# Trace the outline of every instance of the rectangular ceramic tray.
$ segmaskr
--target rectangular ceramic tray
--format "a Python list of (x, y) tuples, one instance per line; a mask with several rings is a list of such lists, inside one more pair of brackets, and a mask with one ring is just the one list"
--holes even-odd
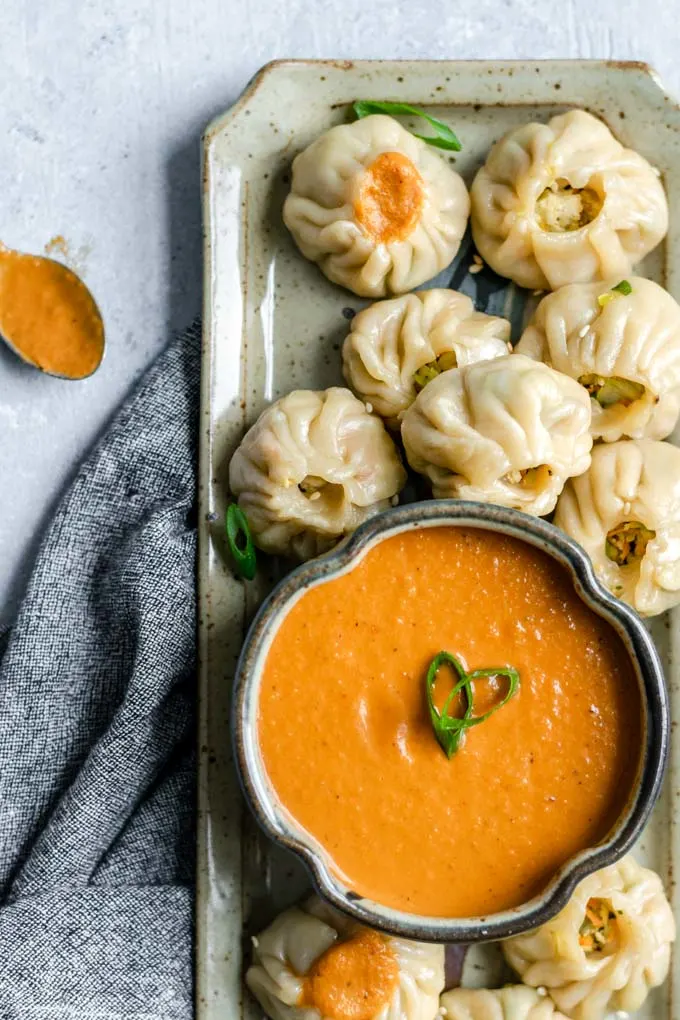
[[(269, 563), (251, 586), (234, 579), (226, 563), (222, 534), (229, 458), (241, 437), (266, 404), (294, 388), (320, 388), (342, 383), (339, 350), (351, 312), (367, 303), (331, 284), (297, 252), (280, 219), (293, 157), (324, 130), (345, 119), (347, 105), (357, 98), (398, 100), (424, 107), (454, 127), (465, 146), (454, 162), (468, 183), (494, 141), (513, 127), (579, 106), (601, 117), (623, 143), (640, 151), (661, 171), (671, 205), (671, 231), (665, 243), (640, 269), (680, 297), (680, 112), (645, 65), (634, 63), (552, 61), (529, 63), (465, 62), (281, 62), (264, 67), (233, 109), (209, 125), (204, 143), (205, 293), (200, 465), (199, 567), (200, 734), (197, 929), (197, 1013), (200, 1020), (261, 1017), (261, 1011), (242, 991), (242, 956), (250, 936), (309, 887), (299, 862), (276, 850), (258, 830), (242, 802), (231, 756), (228, 714), (232, 676), (246, 628), (261, 598), (278, 576), (278, 565)], [(662, 875), (676, 911), (678, 896), (672, 874), (680, 859), (678, 821), (680, 742), (673, 733), (671, 762), (664, 792), (639, 847), (639, 856)], [(528, 311), (526, 295), (487, 271), (470, 276), (471, 250), (464, 243), (455, 264), (437, 278), (436, 285), (456, 287), (475, 297), (479, 309), (511, 317), (515, 340)], [(672, 661), (680, 639), (680, 613), (654, 621), (652, 630), (666, 665), (674, 717), (680, 719), (680, 676)], [(640, 1020), (679, 1020), (680, 1004), (677, 958), (669, 982), (651, 997)], [(464, 984), (502, 983), (504, 976), (497, 952), (481, 946), (467, 956)]]

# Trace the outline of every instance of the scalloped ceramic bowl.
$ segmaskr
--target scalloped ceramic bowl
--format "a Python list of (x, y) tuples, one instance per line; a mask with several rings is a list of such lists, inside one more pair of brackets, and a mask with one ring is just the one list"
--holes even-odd
[[(668, 754), (669, 714), (664, 675), (653, 643), (637, 613), (608, 593), (595, 577), (590, 560), (579, 546), (548, 522), (514, 511), (491, 505), (458, 501), (430, 501), (397, 508), (373, 518), (327, 555), (307, 563), (292, 572), (275, 589), (263, 605), (249, 630), (237, 670), (232, 722), (235, 751), (243, 788), (254, 814), (268, 835), (303, 859), (320, 894), (336, 906), (366, 924), (418, 941), (477, 942), (506, 938), (544, 923), (561, 910), (577, 883), (593, 871), (615, 862), (631, 848), (644, 826), (658, 796)], [(409, 529), (438, 526), (469, 527), (502, 533), (537, 547), (568, 569), (579, 597), (620, 635), (630, 656), (639, 685), (643, 717), (643, 745), (637, 777), (624, 812), (604, 843), (583, 850), (563, 866), (540, 895), (513, 909), (487, 916), (453, 919), (407, 914), (359, 896), (335, 875), (329, 855), (287, 812), (267, 778), (257, 740), (257, 718), (260, 681), (270, 645), (287, 612), (310, 587), (320, 585), (353, 569), (369, 549), (389, 537)]]

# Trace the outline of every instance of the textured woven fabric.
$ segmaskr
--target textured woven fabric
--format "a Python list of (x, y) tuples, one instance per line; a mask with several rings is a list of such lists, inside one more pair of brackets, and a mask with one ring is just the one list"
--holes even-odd
[(110, 1018), (174, 1020), (192, 1017), (192, 892), (194, 861), (195, 464), (200, 332), (195, 326), (169, 346), (78, 474), (47, 531), (24, 602), (8, 640), (0, 646), (0, 1020), (84, 1020)]

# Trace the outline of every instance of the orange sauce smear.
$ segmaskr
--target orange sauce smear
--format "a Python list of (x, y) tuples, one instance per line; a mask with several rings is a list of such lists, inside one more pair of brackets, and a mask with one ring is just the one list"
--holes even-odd
[(14, 349), (25, 360), (47, 372), (73, 379), (85, 378), (93, 373), (100, 363), (104, 353), (104, 329), (96, 304), (85, 285), (70, 269), (50, 259), (21, 254), (0, 246), (0, 330)]
[[(283, 620), (265, 663), (259, 702), (259, 741), (268, 777), (290, 814), (327, 849), (337, 871), (356, 892), (392, 907), (429, 916), (475, 917), (517, 906), (540, 892), (561, 865), (579, 851), (603, 840), (625, 807), (637, 773), (642, 735), (640, 696), (628, 655), (616, 632), (579, 599), (566, 572), (545, 554), (520, 541), (484, 531), (439, 527), (409, 531), (379, 543), (352, 572), (306, 592)], [(450, 761), (436, 742), (426, 705), (424, 679), (430, 661), (442, 648), (462, 658), (468, 670), (510, 664), (520, 671), (519, 693), (484, 723), (470, 730)], [(476, 688), (475, 713), (479, 714), (504, 692), (491, 681)], [(453, 681), (444, 674), (437, 683), (436, 699), (440, 705)]]
[(354, 211), (356, 219), (370, 237), (379, 244), (403, 240), (412, 232), (415, 227), (424, 202), (423, 180), (411, 160), (399, 152), (384, 152), (370, 164), (360, 179), (358, 195), (354, 203)]
[(363, 930), (346, 940), (331, 946), (313, 965), (305, 979), (302, 994), (298, 1005), (316, 1009), (321, 1016), (336, 1020), (372, 1020), (391, 999), (398, 981), (399, 969), (395, 955), (382, 935), (375, 931)]

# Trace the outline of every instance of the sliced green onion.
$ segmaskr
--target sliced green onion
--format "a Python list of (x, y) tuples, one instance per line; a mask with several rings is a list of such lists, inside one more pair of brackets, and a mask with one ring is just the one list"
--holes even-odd
[(239, 575), (248, 580), (252, 580), (255, 576), (257, 566), (255, 549), (247, 519), (237, 503), (233, 503), (227, 508), (225, 521), (227, 539), (231, 555)]
[[(458, 658), (445, 651), (441, 651), (434, 657), (428, 669), (426, 679), (426, 691), (429, 713), (436, 738), (449, 759), (457, 751), (461, 740), (466, 730), (482, 723), (507, 703), (517, 691), (520, 681), (519, 672), (512, 667), (496, 667), (476, 670), (467, 674)], [(502, 700), (480, 716), (473, 716), (474, 700), (474, 692), (473, 685), (475, 681), (492, 677), (505, 677), (508, 682), (508, 688)], [(441, 711), (434, 705), (433, 690), (435, 681), (440, 667), (445, 663), (451, 665), (458, 677), (458, 681), (451, 690)], [(459, 693), (464, 694), (466, 707), (462, 717), (449, 715), (449, 709), (454, 698)]]
[(396, 102), (359, 100), (353, 103), (353, 109), (358, 119), (374, 114), (382, 113), (394, 116), (414, 116), (424, 119), (433, 129), (436, 134), (427, 136), (413, 132), (416, 137), (435, 147), (451, 151), (461, 151), (462, 147), (460, 141), (452, 130), (441, 121), (431, 116), (419, 108), (403, 103)]
[(627, 296), (632, 293), (632, 287), (629, 281), (625, 280), (622, 280), (608, 291), (599, 295), (597, 299), (599, 305), (603, 308), (613, 300), (614, 300), (617, 294)]
[[(460, 722), (470, 719), (473, 709), (473, 698), (470, 684), (460, 662), (446, 651), (441, 651), (434, 657), (428, 669), (426, 680), (427, 699), (431, 722), (438, 742), (450, 759), (458, 748), (462, 735), (462, 729), (453, 729), (446, 724), (454, 718), (448, 715), (448, 710), (454, 697), (462, 691), (466, 701), (466, 709)], [(433, 694), (434, 685), (439, 669), (444, 663), (451, 664), (459, 679), (451, 691), (441, 712), (434, 703)]]

